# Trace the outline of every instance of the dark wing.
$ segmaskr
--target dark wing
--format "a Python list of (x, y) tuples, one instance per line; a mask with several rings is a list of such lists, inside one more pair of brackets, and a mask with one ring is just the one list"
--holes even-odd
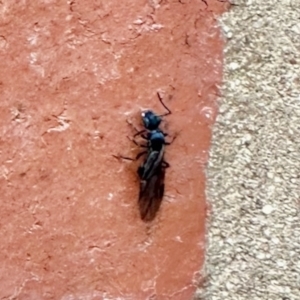
[(138, 168), (138, 174), (141, 180), (147, 180), (151, 178), (155, 173), (157, 168), (159, 168), (162, 162), (164, 154), (164, 148), (162, 148), (161, 151), (150, 151), (147, 156), (145, 160), (142, 165)]
[(164, 187), (165, 171), (166, 167), (161, 162), (151, 177), (146, 180), (141, 179), (140, 186), (139, 198), (138, 202), (141, 218), (142, 220), (147, 221), (152, 221), (155, 217), (160, 207), (164, 194)]

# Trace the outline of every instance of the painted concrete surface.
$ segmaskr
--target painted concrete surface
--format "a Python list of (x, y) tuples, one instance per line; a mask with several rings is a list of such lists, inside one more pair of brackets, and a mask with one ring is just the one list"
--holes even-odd
[[(1, 73), (0, 84), (1, 202), (0, 299), (190, 299), (196, 288), (203, 259), (205, 219), (206, 213), (204, 168), (207, 162), (211, 133), (210, 128), (215, 119), (217, 86), (222, 80), (222, 42), (216, 18), (225, 8), (225, 4), (217, 1), (208, 1), (208, 8), (204, 1), (64, 1), (7, 1), (0, 1), (0, 65)], [(137, 208), (138, 182), (136, 171), (138, 163), (122, 162), (112, 158), (113, 153), (134, 156), (138, 151), (127, 139), (133, 132), (126, 120), (140, 125), (140, 109), (151, 108), (158, 112), (163, 111), (156, 97), (159, 90), (173, 113), (163, 122), (164, 129), (172, 136), (178, 134), (176, 141), (167, 149), (166, 158), (172, 166), (167, 170), (165, 197), (157, 218), (149, 225), (140, 220)]]

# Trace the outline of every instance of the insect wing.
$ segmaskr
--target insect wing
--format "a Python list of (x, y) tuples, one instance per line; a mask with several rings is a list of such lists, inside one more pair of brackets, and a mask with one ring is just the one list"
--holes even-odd
[(138, 202), (141, 218), (142, 220), (147, 221), (152, 221), (155, 217), (160, 207), (164, 194), (164, 188), (165, 170), (166, 168), (161, 163), (156, 169), (154, 173), (151, 177), (146, 180), (141, 180), (140, 185), (139, 201)]
[(144, 163), (140, 166), (138, 170), (138, 174), (141, 180), (146, 180), (146, 181), (152, 177), (155, 173), (157, 168), (161, 166), (162, 161), (164, 152), (164, 149), (160, 150), (162, 151), (150, 151)]

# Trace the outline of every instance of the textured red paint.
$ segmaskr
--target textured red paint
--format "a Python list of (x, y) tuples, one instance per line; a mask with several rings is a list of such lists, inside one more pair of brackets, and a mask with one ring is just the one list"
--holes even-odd
[[(207, 161), (211, 134), (210, 127), (215, 119), (217, 85), (221, 82), (222, 59), (222, 42), (215, 17), (224, 10), (224, 3), (211, 0), (207, 9), (203, 1), (143, 1), (139, 0), (111, 1), (49, 1), (1, 1), (0, 6), (1, 27), (0, 46), (0, 143), (1, 147), (0, 258), (0, 298), (25, 299), (118, 299), (180, 299), (191, 299), (195, 289), (195, 280), (203, 262), (204, 232), (205, 223), (204, 168)], [(178, 139), (167, 149), (166, 158), (171, 165), (166, 174), (166, 195), (157, 217), (153, 223), (147, 225), (140, 220), (137, 205), (138, 184), (135, 163), (117, 161), (111, 154), (133, 155), (138, 152), (125, 137), (133, 132), (126, 123), (127, 117), (138, 125), (141, 108), (151, 108), (158, 112), (163, 110), (156, 98), (156, 90), (161, 91), (173, 113), (163, 124), (171, 135), (179, 132)]]

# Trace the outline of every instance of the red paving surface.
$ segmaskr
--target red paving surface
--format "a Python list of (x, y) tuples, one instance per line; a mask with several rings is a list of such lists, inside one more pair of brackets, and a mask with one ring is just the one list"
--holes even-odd
[[(8, 1), (0, 1), (0, 131), (1, 170), (0, 236), (1, 240), (0, 265), (0, 299), (191, 299), (203, 260), (205, 218), (206, 212), (204, 193), (205, 178), (203, 169), (207, 161), (212, 125), (216, 116), (215, 94), (222, 75), (222, 42), (215, 17), (225, 9), (224, 3), (209, 1), (209, 8), (201, 1), (68, 1)], [(165, 119), (164, 126), (171, 135), (179, 132), (179, 136), (167, 150), (166, 159), (172, 166), (167, 170), (165, 198), (156, 219), (148, 225), (141, 221), (137, 207), (138, 181), (136, 173), (137, 163), (117, 161), (111, 154), (135, 155), (138, 150), (125, 138), (134, 132), (126, 123), (127, 117), (136, 124), (140, 124), (140, 109), (151, 108), (158, 112), (164, 112), (155, 95), (159, 89), (173, 114)]]

